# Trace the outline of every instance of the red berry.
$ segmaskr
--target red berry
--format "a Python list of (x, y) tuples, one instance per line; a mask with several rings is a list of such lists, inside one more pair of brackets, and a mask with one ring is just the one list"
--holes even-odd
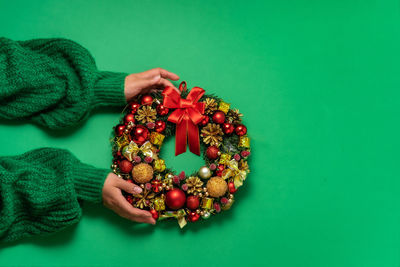
[(214, 208), (217, 213), (219, 213), (221, 210), (220, 204), (218, 203), (214, 203)]
[(228, 134), (232, 134), (235, 129), (236, 128), (232, 125), (234, 124), (228, 123), (223, 123), (222, 128), (224, 133), (230, 135)]
[(129, 196), (126, 196), (126, 200), (131, 204), (133, 203), (133, 197), (131, 195), (127, 195)]
[(157, 220), (159, 216), (158, 212), (154, 209), (152, 209), (149, 211), (154, 219)]
[(161, 104), (159, 104), (158, 106), (157, 104), (156, 110), (159, 115), (163, 116), (168, 114), (169, 110), (169, 109)]
[(208, 124), (210, 118), (209, 117), (205, 115), (204, 117), (203, 115), (203, 119), (200, 123), (201, 126), (204, 126)]
[(242, 151), (241, 154), (242, 157), (248, 157), (250, 154), (250, 152), (248, 151)]
[(191, 222), (193, 222), (197, 221), (200, 217), (200, 215), (195, 212), (190, 212), (188, 215), (188, 220)]
[(155, 131), (160, 133), (164, 131), (166, 127), (166, 123), (165, 122), (160, 120), (161, 121), (156, 121), (155, 124)]
[(133, 114), (135, 114), (140, 107), (140, 104), (136, 102), (132, 102), (131, 104), (130, 102), (130, 107), (132, 115)]
[(178, 176), (174, 176), (173, 179), (173, 183), (178, 184), (180, 183), (180, 180)]

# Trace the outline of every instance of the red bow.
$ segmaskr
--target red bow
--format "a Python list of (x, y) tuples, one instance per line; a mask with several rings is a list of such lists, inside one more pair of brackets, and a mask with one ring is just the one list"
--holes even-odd
[[(181, 96), (173, 87), (166, 87), (162, 93), (164, 97), (163, 105), (168, 108), (175, 109), (168, 118), (167, 120), (176, 124), (176, 148), (175, 155), (178, 155), (186, 151), (187, 139), (188, 139), (190, 151), (195, 154), (200, 155), (200, 142), (197, 124), (202, 122), (205, 105), (203, 102), (198, 102), (205, 92), (202, 88), (197, 87), (193, 87), (185, 99), (181, 98)], [(180, 91), (186, 90), (186, 82), (182, 82), (179, 87)]]

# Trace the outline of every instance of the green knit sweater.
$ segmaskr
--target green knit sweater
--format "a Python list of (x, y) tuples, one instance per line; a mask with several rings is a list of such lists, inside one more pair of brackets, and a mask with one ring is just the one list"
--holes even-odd
[[(72, 41), (64, 39), (40, 39), (25, 41), (15, 41), (5, 38), (0, 38), (0, 118), (12, 120), (24, 120), (33, 122), (52, 129), (63, 129), (74, 125), (86, 119), (92, 109), (102, 106), (122, 106), (126, 104), (124, 93), (124, 80), (127, 74), (99, 71), (96, 67), (94, 60), (87, 50)], [(0, 242), (11, 241), (32, 235), (53, 233), (78, 222), (82, 214), (80, 200), (100, 203), (102, 199), (101, 195), (102, 187), (109, 170), (96, 168), (78, 161), (68, 150), (51, 148), (41, 148), (16, 156), (0, 156)]]

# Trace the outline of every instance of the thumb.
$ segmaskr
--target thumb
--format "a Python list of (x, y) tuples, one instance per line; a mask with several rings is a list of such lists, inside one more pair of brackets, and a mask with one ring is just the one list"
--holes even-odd
[(142, 188), (121, 178), (118, 178), (116, 185), (116, 187), (117, 187), (122, 190), (128, 193), (134, 194), (138, 194), (142, 192)]

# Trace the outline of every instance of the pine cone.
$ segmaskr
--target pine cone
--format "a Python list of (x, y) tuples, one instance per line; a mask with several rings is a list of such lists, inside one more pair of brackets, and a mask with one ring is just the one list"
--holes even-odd
[(216, 103), (215, 99), (210, 98), (206, 98), (204, 104), (205, 102), (205, 114), (209, 115), (214, 113), (217, 110), (218, 106), (217, 101)]
[(240, 118), (243, 116), (239, 111), (238, 109), (230, 109), (227, 114), (227, 121), (234, 124), (238, 124), (241, 123), (242, 119)]

